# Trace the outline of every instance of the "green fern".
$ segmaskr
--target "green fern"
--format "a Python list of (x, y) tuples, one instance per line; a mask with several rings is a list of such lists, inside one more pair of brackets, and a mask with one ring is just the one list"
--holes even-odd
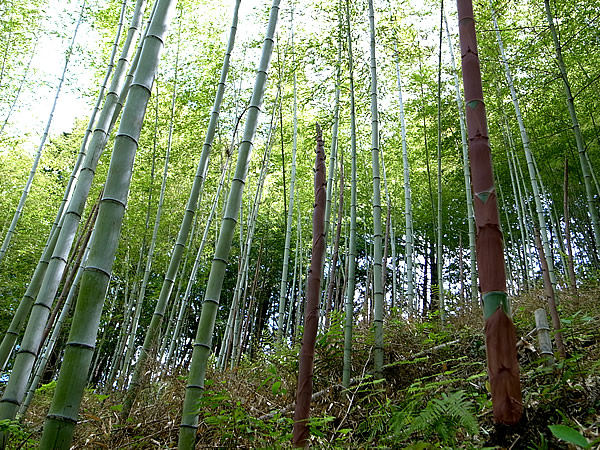
[(443, 393), (441, 397), (430, 400), (425, 408), (422, 408), (422, 403), (413, 398), (404, 408), (395, 415), (393, 423), (397, 436), (406, 437), (416, 433), (427, 437), (436, 434), (443, 443), (450, 443), (456, 440), (457, 431), (461, 429), (470, 434), (476, 434), (479, 429), (477, 420), (473, 413), (473, 404), (467, 397), (463, 390), (447, 394)]

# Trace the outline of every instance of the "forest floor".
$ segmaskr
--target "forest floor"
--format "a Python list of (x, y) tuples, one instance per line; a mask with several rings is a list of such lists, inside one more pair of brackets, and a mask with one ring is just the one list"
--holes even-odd
[[(315, 362), (314, 391), (319, 393), (312, 403), (310, 428), (313, 448), (407, 448), (411, 449), (454, 448), (558, 449), (563, 448), (599, 448), (600, 418), (600, 314), (598, 298), (600, 287), (595, 285), (578, 289), (578, 294), (564, 291), (560, 293), (560, 312), (568, 357), (549, 368), (539, 356), (533, 310), (546, 306), (541, 289), (512, 299), (514, 321), (517, 329), (524, 413), (520, 423), (512, 427), (494, 425), (487, 377), (482, 315), (477, 310), (459, 315), (450, 314), (443, 329), (435, 316), (426, 320), (408, 321), (400, 316), (389, 316), (385, 324), (387, 365), (384, 380), (376, 381), (369, 374), (372, 364), (373, 335), (367, 327), (355, 330), (353, 357), (354, 384), (347, 390), (341, 388), (343, 333), (341, 316), (333, 316), (331, 330), (318, 336)], [(220, 372), (210, 371), (207, 375), (206, 392), (199, 406), (200, 420), (197, 448), (290, 448), (293, 410), (298, 363), (297, 348), (275, 351), (258, 351), (253, 361), (243, 361), (237, 369)], [(73, 449), (176, 448), (180, 409), (185, 389), (185, 376), (175, 374), (148, 384), (140, 395), (130, 418), (123, 422), (118, 419), (123, 397), (121, 393), (101, 394), (91, 389), (85, 393)], [(54, 388), (53, 383), (40, 387), (22, 427), (13, 433), (14, 448), (35, 448)]]

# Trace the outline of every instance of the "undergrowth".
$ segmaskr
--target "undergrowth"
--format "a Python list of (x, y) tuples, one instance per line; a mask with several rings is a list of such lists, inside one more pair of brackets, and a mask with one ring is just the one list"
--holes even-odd
[[(388, 315), (386, 326), (386, 363), (383, 381), (371, 377), (373, 337), (370, 329), (358, 327), (355, 331), (352, 372), (358, 380), (347, 389), (341, 387), (343, 344), (342, 316), (333, 317), (330, 331), (318, 336), (315, 363), (314, 391), (320, 394), (312, 403), (310, 426), (313, 446), (317, 448), (399, 448), (422, 449), (445, 448), (497, 448), (530, 449), (592, 448), (597, 445), (600, 402), (599, 316), (595, 288), (572, 296), (561, 295), (561, 316), (568, 357), (549, 368), (535, 352), (525, 351), (520, 354), (524, 414), (520, 424), (505, 428), (493, 423), (486, 369), (483, 324), (480, 311), (451, 316), (443, 329), (436, 320), (407, 320), (397, 312)], [(243, 360), (238, 368), (221, 373), (209, 368), (205, 393), (199, 405), (198, 447), (291, 448), (292, 420), (298, 363), (298, 346), (270, 352), (258, 352), (254, 361)], [(130, 418), (125, 423), (118, 420), (123, 393), (98, 394), (92, 388), (85, 393), (73, 448), (176, 448), (180, 412), (186, 381), (182, 374), (173, 374), (149, 384), (140, 395)], [(23, 422), (0, 422), (0, 428), (11, 430), (13, 448), (34, 448), (54, 389), (51, 383), (38, 389), (31, 409)], [(514, 321), (525, 350), (537, 345), (533, 311), (544, 304), (541, 292), (533, 292), (513, 300)]]

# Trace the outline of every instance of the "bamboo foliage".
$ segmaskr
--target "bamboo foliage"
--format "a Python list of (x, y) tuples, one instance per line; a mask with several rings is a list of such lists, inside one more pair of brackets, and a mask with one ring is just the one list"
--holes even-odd
[(205, 293), (201, 314), (198, 325), (186, 391), (179, 437), (179, 449), (193, 449), (198, 421), (197, 404), (204, 390), (204, 381), (221, 290), (240, 206), (240, 202), (248, 169), (248, 165), (267, 79), (267, 74), (274, 41), (274, 34), (279, 13), (279, 0), (273, 0), (267, 30), (252, 96), (248, 110), (242, 142), (239, 148), (236, 168), (229, 193), (219, 235), (217, 242)]
[(32, 185), (33, 181), (45, 144), (53, 120), (54, 114), (65, 78), (67, 73), (70, 60), (80, 25), (83, 19), (86, 4), (86, 0), (83, 0), (79, 16), (68, 48), (66, 52), (65, 62), (63, 68), (58, 84), (53, 102), (43, 134), (38, 147), (36, 153), (29, 175), (28, 179), (23, 189), (20, 199), (6, 235), (0, 248), (0, 265), (4, 258), (13, 235), (14, 235), (18, 221), (21, 216), (24, 206)]

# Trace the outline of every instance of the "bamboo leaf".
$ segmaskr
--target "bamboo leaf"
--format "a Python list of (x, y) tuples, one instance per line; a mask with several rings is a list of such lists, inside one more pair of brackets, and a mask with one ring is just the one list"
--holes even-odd
[(550, 425), (549, 427), (553, 435), (558, 438), (565, 441), (583, 448), (589, 448), (590, 445), (585, 437), (580, 433), (576, 430), (568, 426), (564, 425)]

